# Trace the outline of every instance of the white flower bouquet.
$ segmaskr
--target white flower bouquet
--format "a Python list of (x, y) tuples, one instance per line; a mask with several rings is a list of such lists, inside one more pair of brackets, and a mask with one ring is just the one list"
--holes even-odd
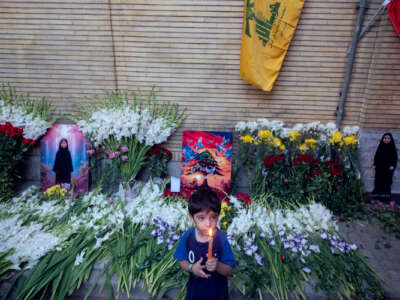
[[(95, 149), (101, 148), (105, 157), (118, 165), (122, 182), (125, 186), (133, 181), (136, 177), (139, 171), (145, 162), (147, 151), (153, 146), (165, 142), (168, 138), (184, 120), (184, 112), (179, 113), (178, 105), (162, 104), (156, 103), (155, 98), (154, 91), (152, 90), (146, 100), (141, 99), (134, 93), (132, 93), (132, 100), (129, 100), (129, 96), (127, 92), (107, 92), (104, 100), (98, 97), (93, 99), (89, 107), (80, 107), (84, 117), (77, 122), (79, 126), (93, 145)], [(91, 148), (89, 154), (95, 153)]]

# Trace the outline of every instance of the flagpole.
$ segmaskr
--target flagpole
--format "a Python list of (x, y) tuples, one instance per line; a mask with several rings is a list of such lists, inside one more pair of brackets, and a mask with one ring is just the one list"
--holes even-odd
[(343, 86), (342, 90), (340, 94), (340, 98), (337, 110), (336, 126), (339, 128), (343, 117), (344, 111), (344, 105), (347, 95), (351, 77), (352, 72), (352, 68), (355, 60), (356, 50), (360, 35), (362, 25), (367, 4), (367, 0), (360, 0), (359, 9), (355, 30), (352, 41), (351, 47), (351, 51), (348, 58), (346, 72)]

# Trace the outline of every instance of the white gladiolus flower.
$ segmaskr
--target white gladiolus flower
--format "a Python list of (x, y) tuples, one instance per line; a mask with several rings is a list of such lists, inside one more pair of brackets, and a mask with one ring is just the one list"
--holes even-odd
[(85, 249), (82, 251), (78, 254), (77, 254), (74, 264), (74, 266), (78, 266), (79, 265), (83, 262), (83, 258), (85, 254), (86, 249)]
[(0, 125), (6, 122), (10, 122), (14, 126), (23, 129), (23, 137), (28, 139), (35, 140), (46, 133), (46, 131), (51, 125), (50, 123), (38, 117), (34, 117), (33, 114), (26, 113), (22, 109), (18, 107), (8, 106), (4, 105), (4, 103), (2, 100), (0, 107)]

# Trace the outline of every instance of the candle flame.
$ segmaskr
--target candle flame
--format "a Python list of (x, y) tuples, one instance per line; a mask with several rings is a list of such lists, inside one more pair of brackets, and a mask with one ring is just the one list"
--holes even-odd
[(213, 236), (213, 232), (212, 228), (209, 228), (209, 237), (211, 238)]

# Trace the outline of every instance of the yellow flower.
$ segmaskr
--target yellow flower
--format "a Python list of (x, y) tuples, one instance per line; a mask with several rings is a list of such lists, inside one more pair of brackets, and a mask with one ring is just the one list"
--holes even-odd
[(280, 147), (282, 144), (281, 140), (279, 138), (275, 137), (273, 137), (273, 145), (276, 147)]
[(317, 140), (313, 139), (307, 139), (306, 138), (305, 143), (309, 148), (314, 149), (315, 149), (317, 144)]
[(353, 136), (350, 136), (343, 138), (343, 141), (346, 146), (350, 146), (354, 145), (358, 143), (358, 139), (357, 139)]
[(220, 219), (223, 219), (225, 217), (226, 213), (226, 211), (230, 210), (231, 208), (226, 202), (222, 202), (221, 205)]
[(341, 132), (337, 131), (335, 132), (334, 132), (329, 140), (330, 144), (334, 145), (336, 144), (340, 144), (341, 141), (343, 137), (343, 134)]
[(290, 141), (293, 142), (298, 140), (301, 135), (299, 131), (295, 130), (294, 130), (290, 132), (289, 137)]
[(53, 185), (53, 186), (47, 189), (43, 194), (47, 197), (57, 196), (61, 196), (63, 198), (67, 194), (67, 190), (60, 187), (60, 185)]
[(280, 145), (279, 149), (280, 147), (280, 150), (285, 150), (286, 149), (285, 145), (281, 144), (283, 145)]
[(262, 130), (258, 131), (258, 134), (257, 134), (259, 138), (264, 140), (272, 138), (272, 136), (273, 136), (271, 131), (267, 130)]
[(245, 143), (252, 143), (254, 142), (254, 138), (252, 136), (248, 135), (244, 136), (241, 136), (240, 139), (241, 140)]
[(301, 153), (304, 153), (308, 151), (309, 150), (308, 146), (304, 143), (299, 146), (299, 151), (300, 149)]
[(223, 221), (225, 222), (222, 222), (222, 224), (225, 228), (227, 225), (227, 221)]

